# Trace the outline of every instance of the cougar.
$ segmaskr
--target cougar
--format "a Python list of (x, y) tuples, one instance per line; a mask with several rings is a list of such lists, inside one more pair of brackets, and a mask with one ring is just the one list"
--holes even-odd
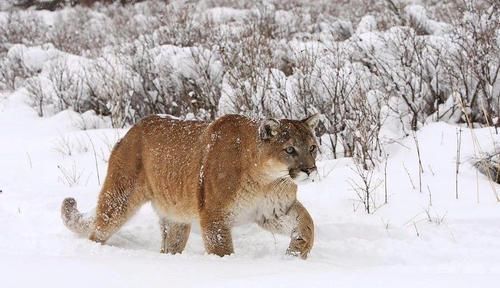
[(199, 221), (206, 252), (222, 256), (234, 253), (231, 230), (234, 226), (253, 222), (270, 231), (287, 235), (291, 238), (287, 253), (306, 259), (314, 243), (314, 228), (313, 221), (307, 210), (297, 199), (297, 182), (313, 180), (317, 170), (315, 160), (318, 150), (314, 129), (318, 123), (319, 115), (314, 115), (302, 120), (277, 119), (255, 120), (239, 115), (225, 115), (210, 123), (197, 121), (184, 121), (156, 115), (145, 118), (132, 127), (114, 147), (109, 160), (107, 175), (98, 199), (95, 215), (88, 217), (78, 211), (76, 201), (70, 197), (63, 201), (61, 210), (64, 223), (70, 230), (97, 242), (104, 243), (145, 203), (150, 202), (159, 216), (162, 235), (161, 253), (181, 253), (186, 246), (192, 222)]

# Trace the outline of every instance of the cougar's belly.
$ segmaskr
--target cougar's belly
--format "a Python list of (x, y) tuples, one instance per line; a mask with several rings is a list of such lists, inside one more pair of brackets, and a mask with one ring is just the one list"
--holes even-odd
[(187, 205), (184, 203), (166, 203), (157, 199), (151, 201), (153, 206), (161, 218), (167, 219), (173, 222), (182, 223), (190, 223), (194, 221), (199, 219), (198, 213), (197, 209), (193, 209), (191, 205)]
[(151, 200), (153, 206), (160, 216), (174, 222), (189, 223), (199, 218), (197, 205), (196, 195), (190, 192), (178, 193), (182, 191), (177, 190), (164, 189), (156, 191), (155, 195)]
[(198, 218), (198, 211), (197, 190), (198, 188), (196, 178), (193, 182), (193, 177), (196, 177), (195, 173), (183, 167), (176, 168), (172, 164), (172, 167), (163, 173), (156, 175), (157, 181), (152, 185), (153, 193), (152, 202), (161, 217), (165, 217), (174, 222), (190, 222)]

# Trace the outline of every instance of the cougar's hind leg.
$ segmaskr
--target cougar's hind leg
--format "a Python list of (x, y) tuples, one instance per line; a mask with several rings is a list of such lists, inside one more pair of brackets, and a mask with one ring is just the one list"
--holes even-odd
[(190, 224), (178, 223), (173, 222), (168, 220), (164, 218), (160, 218), (160, 225), (162, 240), (160, 252), (165, 253), (173, 254), (182, 253), (185, 247), (189, 237), (191, 226)]
[(135, 184), (134, 181), (126, 181), (125, 179), (121, 179), (120, 183), (114, 183), (114, 185), (104, 185), (103, 190), (99, 196), (96, 212), (94, 228), (88, 239), (101, 243), (106, 242), (122, 225), (126, 223), (129, 218), (146, 202), (146, 198), (140, 186)]

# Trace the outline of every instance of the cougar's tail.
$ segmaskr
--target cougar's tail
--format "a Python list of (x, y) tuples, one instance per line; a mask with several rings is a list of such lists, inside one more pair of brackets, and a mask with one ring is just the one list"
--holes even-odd
[(83, 214), (78, 211), (77, 206), (76, 200), (73, 198), (66, 198), (63, 202), (61, 208), (61, 215), (63, 222), (67, 228), (73, 232), (83, 236), (88, 236), (93, 228), (94, 222), (94, 217), (92, 216), (87, 217)]

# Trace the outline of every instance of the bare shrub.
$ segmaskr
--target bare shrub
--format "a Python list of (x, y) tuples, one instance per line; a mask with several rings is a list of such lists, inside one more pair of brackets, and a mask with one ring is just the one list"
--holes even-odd
[(45, 114), (45, 107), (52, 103), (51, 98), (46, 95), (44, 90), (42, 86), (42, 81), (39, 77), (35, 77), (27, 80), (25, 85), (30, 101), (31, 106), (35, 109), (39, 117), (43, 117)]
[(86, 69), (86, 82), (93, 102), (95, 107), (105, 114), (111, 116), (112, 123), (113, 127), (123, 127), (127, 124), (134, 123), (136, 119), (135, 112), (131, 106), (132, 98), (134, 92), (132, 79), (128, 73), (120, 63), (120, 58), (115, 55), (107, 58), (103, 58)]
[[(381, 52), (369, 47), (360, 47), (373, 71), (379, 80), (383, 84), (381, 87), (388, 97), (393, 97), (394, 101), (389, 102), (391, 110), (398, 114), (404, 129), (417, 130), (420, 125), (425, 122), (426, 117), (432, 114), (435, 110), (435, 102), (441, 100), (435, 98), (439, 96), (439, 91), (435, 91), (431, 84), (435, 81), (434, 75), (430, 74), (426, 61), (429, 58), (430, 50), (426, 49), (426, 42), (411, 28), (404, 27), (395, 29), (390, 33), (385, 34), (380, 41), (387, 47), (387, 51)], [(408, 130), (404, 133), (409, 134)]]
[(47, 33), (48, 29), (49, 29), (39, 14), (29, 11), (9, 11), (6, 15), (4, 21), (0, 21), (0, 53), (5, 52), (9, 49), (12, 44), (24, 44), (32, 46), (44, 44), (48, 40)]
[(101, 14), (94, 14), (87, 8), (79, 7), (76, 7), (63, 13), (58, 13), (56, 17), (53, 29), (50, 30), (50, 38), (55, 47), (61, 50), (72, 54), (94, 56), (101, 54), (100, 49), (108, 45), (113, 43), (114, 38), (114, 34), (111, 29), (113, 28), (109, 19)]
[(269, 11), (262, 7), (257, 14), (254, 14), (242, 28), (244, 30), (238, 35), (228, 35), (220, 41), (225, 42), (221, 49), (221, 55), (225, 70), (223, 85), (226, 89), (222, 91), (227, 95), (222, 95), (227, 103), (222, 103), (226, 106), (231, 106), (227, 110), (233, 113), (240, 113), (255, 116), (262, 116), (266, 115), (271, 116), (275, 115), (274, 107), (270, 107), (268, 99), (272, 81), (276, 80), (277, 75), (270, 70), (279, 65), (274, 65), (273, 44), (272, 36), (276, 27), (274, 17), (271, 16)]
[[(198, 1), (120, 1), (122, 5), (103, 5), (94, 1), (84, 1), (93, 8), (78, 5), (54, 12), (53, 23), (47, 23), (35, 12), (18, 10), (8, 12), (0, 27), (0, 89), (16, 89), (24, 86), (39, 116), (69, 108), (79, 112), (94, 110), (96, 114), (110, 116), (114, 127), (127, 126), (150, 114), (164, 113), (176, 116), (210, 120), (227, 113), (238, 113), (255, 117), (300, 118), (319, 112), (322, 116), (319, 135), (326, 132), (322, 144), (331, 150), (333, 157), (353, 157), (364, 171), (377, 166), (383, 154), (380, 132), (395, 129), (394, 137), (408, 136), (429, 121), (466, 122), (471, 125), (500, 125), (500, 51), (498, 40), (499, 20), (498, 4), (492, 0), (462, 1), (422, 1), (420, 6), (397, 0), (376, 1), (368, 0), (338, 1), (268, 1), (214, 0)], [(88, 61), (74, 61), (77, 57), (60, 52), (57, 61), (50, 57), (35, 68), (26, 64), (22, 57), (11, 57), (8, 53), (17, 42), (33, 47), (49, 41), (59, 50), (86, 57)]]
[[(454, 25), (454, 30), (452, 34), (453, 49), (447, 58), (446, 65), (449, 82), (452, 90), (456, 92), (457, 100), (463, 107), (465, 114), (461, 119), (461, 123), (467, 123), (466, 117), (472, 124), (476, 123), (499, 126), (498, 118), (500, 111), (500, 64), (500, 47), (498, 43), (498, 31), (500, 27), (500, 13), (497, 5), (493, 4), (487, 9), (477, 9), (473, 6), (468, 6), (461, 21)], [(494, 123), (493, 119), (497, 119)]]
[(13, 90), (21, 86), (23, 81), (28, 78), (34, 75), (37, 71), (33, 71), (28, 67), (27, 67), (21, 57), (10, 58), (6, 55), (0, 59), (0, 88), (2, 89)]
[(499, 159), (500, 154), (498, 153), (494, 153), (496, 154), (487, 154), (485, 155), (475, 162), (474, 166), (482, 173), (492, 180), (497, 183), (500, 183), (500, 157)]
[(61, 165), (56, 166), (60, 172), (61, 176), (60, 174), (59, 180), (61, 181), (69, 187), (73, 187), (79, 185), (82, 179), (84, 173), (83, 169), (78, 168), (76, 163), (74, 160), (72, 164), (69, 168)]
[(356, 201), (362, 204), (364, 209), (368, 215), (369, 214), (373, 213), (379, 208), (376, 202), (375, 192), (378, 188), (383, 182), (378, 180), (379, 179), (374, 178), (374, 169), (363, 169), (361, 165), (354, 165), (353, 171), (357, 177), (356, 179), (350, 179), (349, 181), (357, 197)]
[[(88, 101), (88, 93), (85, 88), (86, 87), (84, 80), (78, 72), (73, 70), (69, 63), (64, 59), (54, 60), (48, 72), (47, 78), (51, 81), (54, 94), (58, 103), (58, 110), (61, 111), (70, 108), (75, 111), (81, 113), (86, 111), (91, 108)], [(80, 64), (81, 63), (72, 63), (73, 65)]]
[(179, 6), (173, 5), (166, 6), (164, 11), (162, 12), (169, 17), (161, 17), (159, 20), (159, 29), (155, 32), (159, 45), (168, 44), (183, 47), (189, 47), (203, 45), (211, 33), (215, 30), (210, 20), (205, 18), (199, 19), (195, 18), (200, 15), (196, 13), (192, 4)]

